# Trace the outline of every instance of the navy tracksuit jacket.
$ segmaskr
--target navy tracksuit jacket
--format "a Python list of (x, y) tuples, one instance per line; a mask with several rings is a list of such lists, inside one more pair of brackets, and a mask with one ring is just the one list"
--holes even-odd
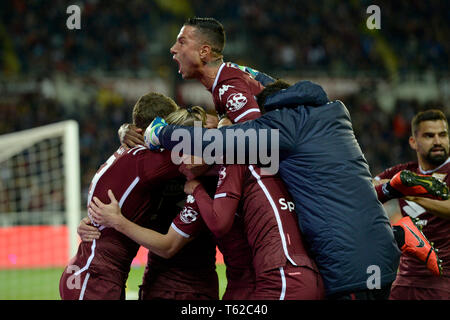
[[(267, 112), (258, 119), (215, 130), (223, 136), (223, 152), (225, 153), (227, 143), (225, 129), (279, 129), (279, 154), (280, 158), (279, 173), (293, 197), (300, 227), (322, 275), (328, 295), (368, 289), (378, 285), (382, 286), (394, 282), (399, 262), (400, 252), (396, 244), (388, 218), (376, 194), (367, 162), (354, 135), (349, 112), (343, 103), (339, 101), (329, 102), (326, 94), (320, 86), (308, 81), (301, 81), (290, 87), (268, 97), (264, 106)], [(183, 128), (190, 131), (192, 138), (194, 128), (169, 125), (160, 132), (160, 140), (163, 147), (171, 149), (179, 142), (170, 140), (172, 132), (178, 128)], [(203, 149), (209, 145), (210, 141), (202, 141)], [(265, 148), (271, 147), (269, 142)]]

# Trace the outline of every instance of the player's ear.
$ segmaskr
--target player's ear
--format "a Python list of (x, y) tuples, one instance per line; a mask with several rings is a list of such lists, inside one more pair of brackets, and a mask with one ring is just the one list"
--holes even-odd
[(200, 48), (200, 57), (203, 62), (208, 62), (211, 52), (211, 46), (207, 44), (203, 44)]
[(409, 144), (410, 146), (413, 150), (417, 150), (417, 146), (416, 139), (415, 140), (414, 136), (410, 136), (409, 140)]

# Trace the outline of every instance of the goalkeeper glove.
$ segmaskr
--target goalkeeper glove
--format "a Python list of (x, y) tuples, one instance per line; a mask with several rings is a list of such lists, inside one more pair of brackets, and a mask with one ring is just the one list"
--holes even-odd
[(159, 135), (161, 130), (166, 126), (167, 126), (167, 122), (162, 118), (158, 117), (157, 116), (147, 128), (145, 131), (144, 136), (145, 145), (151, 150), (157, 150), (160, 148), (160, 144)]

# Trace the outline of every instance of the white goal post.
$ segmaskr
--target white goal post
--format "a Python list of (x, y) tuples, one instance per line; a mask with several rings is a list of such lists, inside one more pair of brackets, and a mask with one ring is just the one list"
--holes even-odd
[(62, 162), (64, 181), (63, 187), (64, 191), (64, 208), (66, 216), (66, 222), (69, 232), (69, 258), (76, 254), (78, 243), (78, 239), (76, 231), (80, 220), (81, 214), (80, 164), (79, 143), (79, 130), (78, 123), (73, 120), (68, 120), (52, 124), (12, 133), (0, 135), (0, 165), (42, 141), (48, 139), (58, 138), (62, 139), (60, 150), (62, 154)]

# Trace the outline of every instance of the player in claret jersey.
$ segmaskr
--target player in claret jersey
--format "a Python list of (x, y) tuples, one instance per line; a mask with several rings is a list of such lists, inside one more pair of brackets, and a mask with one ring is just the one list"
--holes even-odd
[[(112, 192), (110, 192), (111, 203), (105, 204), (95, 197), (90, 205), (89, 211), (96, 222), (112, 227), (163, 258), (172, 258), (180, 253), (193, 242), (198, 241), (202, 234), (208, 230), (200, 215), (196, 200), (193, 196), (189, 195), (181, 212), (176, 216), (168, 229), (161, 231), (139, 226), (122, 215), (118, 202)], [(255, 285), (255, 274), (251, 257), (251, 251), (244, 233), (244, 225), (242, 219), (237, 218), (227, 234), (217, 239), (217, 244), (223, 255), (226, 266), (227, 286), (223, 300), (244, 300), (253, 298)], [(204, 118), (204, 111), (194, 107), (194, 112), (181, 109), (167, 117), (167, 121), (173, 123), (176, 118), (189, 120), (196, 113), (202, 113)], [(217, 183), (217, 172), (212, 170), (211, 174), (199, 178), (205, 184), (205, 188), (214, 194)], [(196, 170), (198, 175), (204, 172), (210, 167), (206, 165), (187, 165), (183, 171), (190, 180), (197, 176), (190, 170)], [(204, 249), (197, 246), (197, 252), (192, 252), (191, 260), (195, 257), (206, 253)], [(184, 125), (192, 125), (194, 120), (200, 120), (195, 118), (188, 123), (184, 120)], [(156, 288), (154, 287), (148, 288), (149, 294)], [(189, 256), (185, 262), (189, 264)], [(148, 268), (153, 269), (152, 264)], [(169, 267), (167, 273), (171, 273)], [(158, 287), (158, 291), (163, 290)]]
[[(195, 79), (202, 83), (207, 90), (211, 92), (215, 106), (217, 116), (207, 115), (209, 120), (216, 124), (225, 117), (235, 123), (255, 119), (261, 115), (255, 96), (263, 90), (266, 85), (273, 82), (273, 78), (259, 71), (230, 62), (224, 62), (222, 53), (225, 45), (225, 32), (223, 26), (215, 18), (189, 18), (181, 29), (175, 43), (170, 50), (174, 60), (178, 63), (178, 71), (184, 79)], [(132, 147), (137, 141), (141, 141), (142, 131), (124, 123), (118, 131)], [(205, 126), (209, 128), (215, 128), (215, 126)]]
[[(409, 196), (399, 200), (401, 213), (407, 220), (409, 216), (418, 219), (418, 224), (423, 226), (422, 232), (434, 245), (438, 250), (439, 257), (442, 261), (442, 277), (432, 273), (425, 264), (414, 256), (409, 254), (402, 254), (400, 262), (399, 272), (392, 287), (390, 299), (444, 299), (448, 300), (450, 296), (450, 203), (446, 189), (439, 186), (445, 191), (440, 192), (438, 197), (413, 196)], [(448, 184), (450, 183), (450, 169), (448, 123), (444, 114), (439, 110), (430, 109), (419, 113), (413, 118), (411, 126), (412, 134), (409, 141), (411, 148), (415, 150), (417, 155), (417, 161), (401, 164), (388, 169), (378, 175), (375, 179), (381, 181), (392, 178), (405, 170), (422, 175), (429, 175)], [(377, 187), (377, 191), (384, 200), (389, 200), (390, 192), (386, 188), (381, 192), (381, 185)], [(416, 180), (425, 180), (425, 186), (430, 185), (432, 180), (417, 175)], [(416, 242), (420, 246), (420, 242), (418, 238)], [(403, 191), (405, 195), (407, 190)]]
[[(119, 204), (125, 216), (138, 224), (146, 225), (150, 216), (146, 213), (157, 211), (160, 205), (164, 182), (177, 177), (181, 177), (178, 167), (171, 160), (170, 151), (152, 152), (141, 145), (129, 150), (122, 145), (106, 162), (98, 171), (93, 179), (89, 191), (88, 204), (94, 196), (104, 200), (108, 199), (107, 192), (110, 188), (119, 198)], [(127, 237), (113, 229), (98, 225), (101, 236), (91, 242), (82, 242), (75, 257), (73, 257), (64, 271), (60, 280), (60, 294), (62, 299), (123, 299), (125, 295), (125, 285), (132, 260), (138, 251), (139, 245)], [(160, 94), (150, 93), (140, 98), (133, 109), (133, 121), (137, 127), (145, 129), (155, 116), (168, 115), (178, 108), (174, 101)], [(201, 255), (196, 261), (203, 269), (199, 273), (203, 272), (205, 287), (210, 287), (213, 291), (212, 298), (217, 297), (217, 286), (214, 292), (214, 280), (217, 282), (214, 259), (207, 259), (207, 254), (203, 254), (204, 262)], [(215, 245), (212, 241), (210, 246), (214, 251)]]
[(245, 235), (252, 251), (252, 258), (256, 276), (256, 286), (252, 299), (287, 300), (302, 300), (323, 299), (325, 295), (322, 279), (314, 262), (310, 257), (304, 244), (296, 218), (294, 204), (280, 177), (261, 172), (265, 170), (253, 165), (230, 165), (222, 167), (216, 192), (213, 199), (208, 195), (200, 182), (195, 180), (187, 181), (185, 188), (186, 193), (192, 193), (198, 204), (203, 219), (215, 236), (219, 238), (226, 236), (236, 220), (243, 220)]
[[(167, 259), (171, 259), (192, 242), (197, 240), (199, 235), (208, 230), (199, 213), (197, 202), (193, 196), (188, 196), (182, 210), (173, 220), (167, 232), (159, 232), (152, 229), (139, 226), (123, 216), (117, 200), (110, 190), (110, 203), (106, 204), (95, 198), (89, 209), (95, 221), (111, 227), (129, 237), (156, 254)], [(226, 267), (227, 287), (222, 300), (246, 300), (254, 298), (255, 282), (255, 272), (252, 264), (251, 253), (247, 240), (244, 236), (244, 224), (237, 218), (230, 230), (225, 236), (217, 239), (217, 244), (223, 255)], [(196, 256), (205, 254), (205, 250), (199, 250), (196, 254), (190, 257), (192, 260)], [(198, 178), (205, 182), (205, 177)], [(186, 297), (187, 301), (193, 298)]]
[[(195, 238), (174, 254), (165, 256), (154, 250), (149, 250), (147, 262), (139, 292), (139, 300), (153, 300), (157, 299), (174, 300), (215, 300), (219, 299), (218, 278), (215, 269), (216, 243), (209, 231), (205, 228), (199, 232)], [(186, 196), (183, 190), (185, 177), (166, 181), (161, 201), (161, 205), (157, 212), (149, 212), (151, 218), (150, 222), (141, 226), (163, 233), (166, 233), (174, 219), (182, 209)]]
[(234, 123), (255, 119), (261, 115), (260, 110), (254, 97), (265, 88), (261, 84), (261, 83), (252, 78), (249, 73), (244, 72), (234, 63), (227, 62), (220, 65), (214, 82), (210, 90), (212, 93), (219, 119), (222, 119), (225, 115)]
[[(217, 114), (221, 120), (225, 115), (234, 123), (258, 118), (261, 114), (255, 96), (263, 90), (263, 84), (274, 80), (270, 77), (261, 73), (246, 67), (242, 67), (230, 62), (224, 62), (222, 53), (225, 45), (225, 32), (222, 25), (216, 20), (212, 18), (189, 18), (181, 29), (176, 41), (170, 50), (174, 60), (178, 63), (180, 73), (184, 79), (195, 79), (202, 83), (212, 94)], [(255, 80), (256, 75), (259, 81)]]
[(253, 264), (256, 274), (256, 288), (251, 298), (258, 299), (320, 299), (324, 297), (324, 290), (321, 278), (314, 262), (310, 257), (304, 245), (296, 219), (293, 202), (280, 178), (262, 173), (260, 168), (255, 166), (235, 165), (222, 166), (214, 200), (210, 198), (200, 183), (194, 180), (187, 182), (185, 189), (193, 194), (199, 206), (202, 217), (207, 225), (218, 238), (228, 234), (231, 227), (236, 219), (243, 219), (245, 235), (252, 250)]
[[(223, 256), (226, 269), (227, 287), (222, 298), (224, 300), (248, 300), (254, 298), (255, 282), (255, 271), (252, 262), (252, 254), (246, 237), (245, 236), (244, 223), (242, 218), (236, 218), (228, 233), (220, 238), (216, 238), (217, 245)], [(178, 234), (178, 238), (185, 238), (184, 242), (190, 239), (198, 237), (205, 230), (209, 230), (205, 224), (200, 213), (196, 199), (191, 194), (187, 198), (185, 209), (173, 220), (172, 227)], [(213, 196), (218, 179), (214, 179), (216, 182), (214, 185), (205, 185), (205, 189)], [(195, 219), (190, 215), (194, 213)], [(202, 184), (205, 183), (203, 178)]]

